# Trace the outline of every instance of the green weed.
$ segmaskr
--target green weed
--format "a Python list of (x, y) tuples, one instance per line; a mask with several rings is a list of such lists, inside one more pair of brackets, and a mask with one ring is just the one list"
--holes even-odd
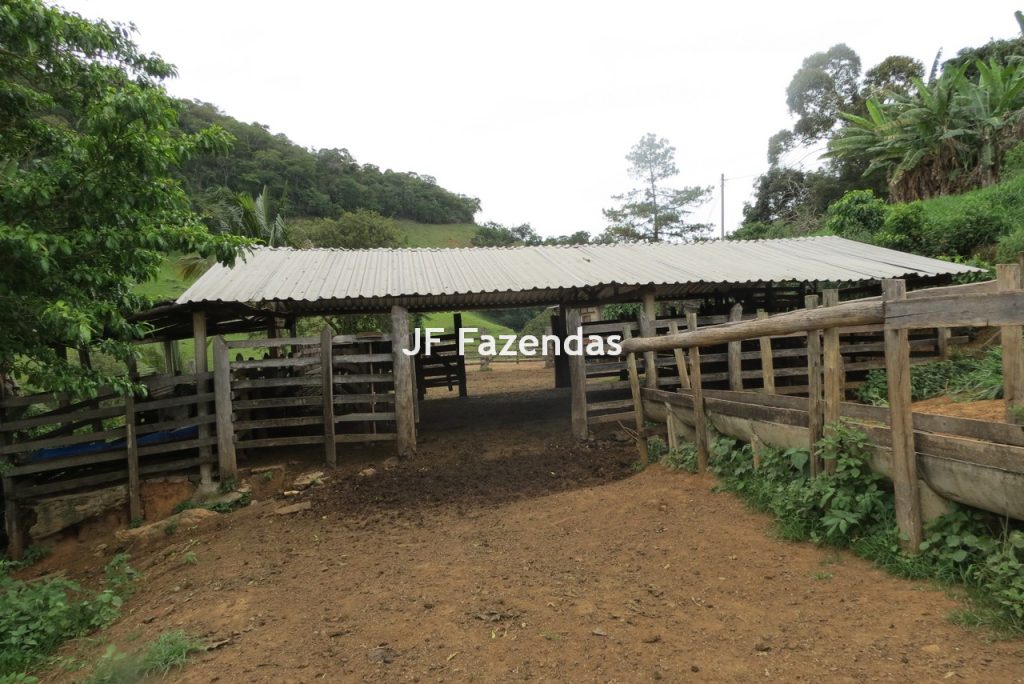
[(155, 675), (165, 675), (172, 670), (183, 667), (191, 654), (202, 650), (202, 644), (179, 630), (164, 633), (142, 650), (132, 654), (128, 654), (118, 651), (113, 645), (109, 646), (86, 681), (87, 684), (128, 684), (138, 682)]

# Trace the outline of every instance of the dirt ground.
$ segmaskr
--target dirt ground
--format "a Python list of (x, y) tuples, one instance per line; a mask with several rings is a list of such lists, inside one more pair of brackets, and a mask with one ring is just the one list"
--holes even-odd
[(913, 410), (925, 413), (952, 416), (980, 420), (1001, 422), (1005, 421), (1005, 404), (1002, 399), (965, 402), (955, 400), (947, 396), (941, 396), (913, 403)]
[[(774, 539), (769, 519), (746, 509), (734, 495), (715, 492), (713, 479), (667, 471), (657, 466), (635, 474), (633, 447), (607, 438), (579, 445), (568, 437), (567, 391), (528, 389), (551, 373), (534, 369), (518, 379), (520, 392), (501, 395), (482, 390), (510, 369), (470, 376), (471, 397), (430, 399), (422, 407), (423, 427), (418, 457), (384, 467), (377, 452), (350, 460), (300, 497), (311, 508), (289, 515), (273, 514), (285, 501), (267, 499), (199, 528), (179, 530), (153, 547), (129, 549), (144, 577), (123, 618), (93, 643), (77, 644), (68, 651), (97, 657), (109, 641), (128, 651), (169, 629), (181, 629), (219, 647), (197, 657), (172, 679), (188, 682), (476, 682), (517, 681), (630, 682), (641, 681), (1024, 681), (1024, 641), (993, 642), (984, 632), (966, 631), (946, 619), (959, 604), (939, 589), (889, 576), (852, 555)], [(100, 555), (82, 554), (79, 574), (97, 573), (113, 548)], [(50, 673), (49, 681), (75, 681), (83, 674)], [(299, 456), (288, 454), (293, 472), (306, 467)], [(358, 473), (377, 458), (375, 475)]]

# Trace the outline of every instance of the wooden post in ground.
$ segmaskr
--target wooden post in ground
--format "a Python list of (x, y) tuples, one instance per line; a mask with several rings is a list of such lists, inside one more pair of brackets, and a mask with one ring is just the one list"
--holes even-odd
[(416, 451), (415, 401), (411, 367), (412, 357), (405, 352), (409, 349), (409, 332), (408, 311), (403, 307), (396, 305), (391, 310), (392, 324), (392, 337), (393, 377), (395, 396), (395, 406), (398, 455), (402, 457), (413, 456)]
[[(703, 396), (700, 353), (699, 347), (689, 348), (690, 370), (690, 379), (692, 391), (695, 422), (695, 438), (697, 450), (698, 473), (704, 473), (707, 467), (708, 457), (708, 443), (707, 420)], [(697, 314), (692, 312), (687, 314), (688, 329), (692, 331), (697, 329)]]
[[(656, 319), (656, 305), (654, 293), (644, 293), (643, 298), (643, 306), (638, 316), (639, 333), (641, 337), (654, 337), (656, 333), (654, 323)], [(645, 387), (653, 389), (658, 389), (657, 353), (652, 351), (644, 353)]]
[[(193, 315), (194, 371), (196, 375), (205, 375), (208, 371), (208, 362), (206, 350), (207, 338), (207, 321), (205, 313), (197, 310)], [(208, 490), (213, 489), (212, 476), (212, 465), (210, 461), (212, 450), (210, 445), (202, 445), (198, 450), (200, 456), (204, 461), (200, 466), (200, 488)], [(196, 381), (196, 393), (201, 395), (209, 391), (210, 383), (207, 379), (203, 378)], [(202, 417), (209, 415), (209, 407), (208, 402), (197, 402), (197, 416)], [(199, 439), (207, 439), (210, 435), (210, 428), (208, 423), (201, 423), (198, 428)]]
[[(468, 393), (465, 360), (465, 356), (456, 353), (457, 374), (460, 397), (466, 397)], [(456, 341), (460, 340), (460, 332), (462, 328), (462, 318), (461, 313), (453, 313), (453, 321)]]
[[(771, 337), (760, 337), (759, 343), (761, 359), (762, 373), (763, 391), (770, 394), (776, 394), (774, 363), (771, 341)], [(768, 318), (768, 313), (762, 309), (757, 311), (757, 317), (759, 320)]]
[(941, 360), (948, 360), (950, 356), (950, 351), (949, 346), (951, 334), (951, 329), (947, 327), (941, 327), (936, 329), (937, 339), (936, 337), (937, 353)]
[[(8, 554), (11, 559), (17, 561), (23, 558), (25, 547), (24, 527), (17, 502), (14, 482), (13, 478), (3, 476), (2, 481), (4, 500), (5, 529), (8, 539)], [(7, 398), (5, 390), (4, 376), (0, 373), (0, 402)], [(5, 446), (11, 443), (7, 432), (0, 432), (0, 446)], [(6, 419), (6, 410), (0, 406), (0, 424)], [(5, 461), (6, 457), (0, 457)]]
[[(625, 356), (633, 405), (636, 431), (637, 433), (636, 444), (641, 462), (646, 466), (649, 462), (649, 453), (645, 431), (645, 422), (639, 377), (635, 353), (630, 353)], [(630, 327), (627, 323), (623, 328), (623, 340), (632, 338)]]
[[(816, 453), (816, 444), (823, 436), (823, 391), (821, 339), (819, 330), (808, 330), (807, 336), (808, 400), (808, 412), (809, 442), (808, 447), (810, 454), (810, 472), (812, 476), (818, 475), (822, 469), (821, 461)], [(812, 310), (818, 307), (819, 300), (818, 295), (805, 295), (805, 309)]]
[[(908, 331), (904, 329), (892, 329), (886, 326), (884, 330), (885, 359), (890, 410), (890, 426), (892, 457), (892, 480), (894, 485), (896, 516), (902, 539), (901, 544), (905, 550), (916, 553), (922, 540), (922, 519), (913, 424), (910, 376), (910, 349)], [(904, 280), (889, 279), (882, 280), (883, 300), (887, 303), (906, 299), (906, 285)]]
[(333, 468), (337, 466), (337, 455), (335, 435), (334, 394), (333, 361), (333, 330), (327, 324), (321, 332), (320, 346), (321, 358), (324, 438), (323, 444), (326, 465)]
[[(734, 341), (728, 343), (728, 375), (730, 390), (735, 391), (743, 391), (742, 366), (742, 341)], [(729, 322), (737, 322), (742, 320), (743, 307), (741, 303), (737, 302), (733, 306), (730, 311), (729, 318)]]
[(214, 386), (219, 476), (222, 484), (237, 479), (237, 466), (232, 409), (230, 366), (229, 350), (223, 336), (218, 335), (213, 341), (214, 371)]
[[(571, 390), (571, 415), (573, 436), (584, 441), (588, 436), (586, 385), (586, 361), (581, 348), (580, 355), (568, 355), (568, 360)], [(581, 318), (579, 310), (575, 308), (568, 308), (566, 312), (566, 330), (568, 335), (576, 335), (581, 325)], [(565, 353), (564, 342), (561, 352)]]
[(666, 413), (666, 430), (667, 444), (670, 451), (675, 451), (678, 447), (678, 438), (674, 415), (671, 404), (666, 401), (664, 405)]
[[(684, 353), (681, 348), (674, 348), (673, 353), (681, 389), (690, 389), (691, 385), (685, 359)], [(677, 334), (679, 331), (676, 321), (669, 321), (669, 334)]]
[[(825, 330), (823, 335), (824, 351), (824, 435), (833, 435), (835, 428), (840, 419), (840, 406), (845, 397), (845, 375), (841, 350), (839, 329), (834, 327)], [(837, 289), (825, 289), (823, 293), (823, 305), (827, 307), (839, 305), (839, 293)], [(833, 459), (824, 464), (827, 472), (834, 473), (836, 464)]]
[(128, 471), (128, 486), (130, 521), (140, 521), (143, 517), (140, 486), (139, 455), (136, 428), (135, 398), (133, 392), (125, 398), (125, 430)]
[[(563, 354), (555, 354), (553, 360), (553, 365), (555, 380), (555, 388), (571, 387), (570, 372), (569, 365), (567, 356)], [(566, 334), (566, 306), (563, 304), (559, 306), (559, 314), (551, 316), (551, 324), (552, 334), (558, 337), (560, 347), (564, 345)]]
[[(1024, 385), (1024, 349), (1022, 349), (1022, 335), (1024, 327), (1017, 325), (1013, 326), (1002, 326), (1000, 330), (1000, 339), (1003, 352), (1003, 388), (1006, 422), (1018, 424), (1024, 423)], [(998, 289), (1002, 291), (1022, 289), (1021, 265), (1017, 264), (999, 264), (997, 268), (997, 277)]]
[(756, 434), (752, 434), (750, 443), (752, 455), (752, 466), (755, 471), (760, 468), (763, 448), (763, 442)]

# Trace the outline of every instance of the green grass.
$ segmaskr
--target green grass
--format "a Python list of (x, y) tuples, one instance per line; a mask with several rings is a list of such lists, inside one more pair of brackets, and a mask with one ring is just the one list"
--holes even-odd
[(142, 681), (157, 675), (166, 675), (172, 670), (183, 667), (191, 654), (202, 650), (204, 645), (179, 630), (164, 632), (139, 652), (128, 654), (118, 651), (114, 646), (110, 646), (91, 672), (85, 684), (128, 684)]
[(178, 274), (176, 264), (176, 257), (172, 255), (167, 257), (162, 265), (156, 280), (143, 283), (135, 287), (135, 292), (140, 295), (147, 296), (156, 301), (174, 300), (187, 289), (188, 285)]
[[(490, 320), (481, 312), (467, 311), (462, 313), (462, 327), (475, 327), (492, 335), (507, 334), (515, 334), (512, 329)], [(454, 331), (453, 312), (435, 312), (423, 315), (421, 327), (443, 328), (447, 331)]]
[(471, 240), (478, 230), (478, 226), (472, 223), (460, 224), (443, 224), (439, 225), (418, 223), (406, 220), (396, 221), (400, 238), (404, 246), (411, 247), (471, 247)]

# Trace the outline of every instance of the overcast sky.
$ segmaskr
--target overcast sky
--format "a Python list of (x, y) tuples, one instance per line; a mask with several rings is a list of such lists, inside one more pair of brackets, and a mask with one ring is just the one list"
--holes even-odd
[(624, 156), (646, 131), (668, 138), (677, 149), (678, 185), (716, 185), (714, 201), (698, 210), (695, 218), (718, 225), (718, 174), (726, 173), (726, 229), (737, 227), (755, 175), (764, 170), (767, 137), (793, 123), (785, 106), (785, 87), (805, 56), (844, 41), (860, 55), (865, 71), (889, 54), (907, 54), (929, 65), (940, 47), (948, 57), (961, 48), (1016, 34), (1015, 3), (1005, 0), (964, 3), (943, 1), (773, 2), (507, 2), (424, 0), (413, 2), (274, 2), (75, 0), (59, 4), (82, 15), (135, 23), (138, 44), (177, 65), (180, 76), (167, 84), (172, 95), (208, 101), (241, 121), (257, 121), (309, 148), (345, 147), (362, 163), (432, 175), (446, 189), (481, 198), (483, 210), (476, 220), (516, 224), (528, 222), (544, 236), (604, 229), (602, 209), (612, 205), (611, 196), (632, 188)]

